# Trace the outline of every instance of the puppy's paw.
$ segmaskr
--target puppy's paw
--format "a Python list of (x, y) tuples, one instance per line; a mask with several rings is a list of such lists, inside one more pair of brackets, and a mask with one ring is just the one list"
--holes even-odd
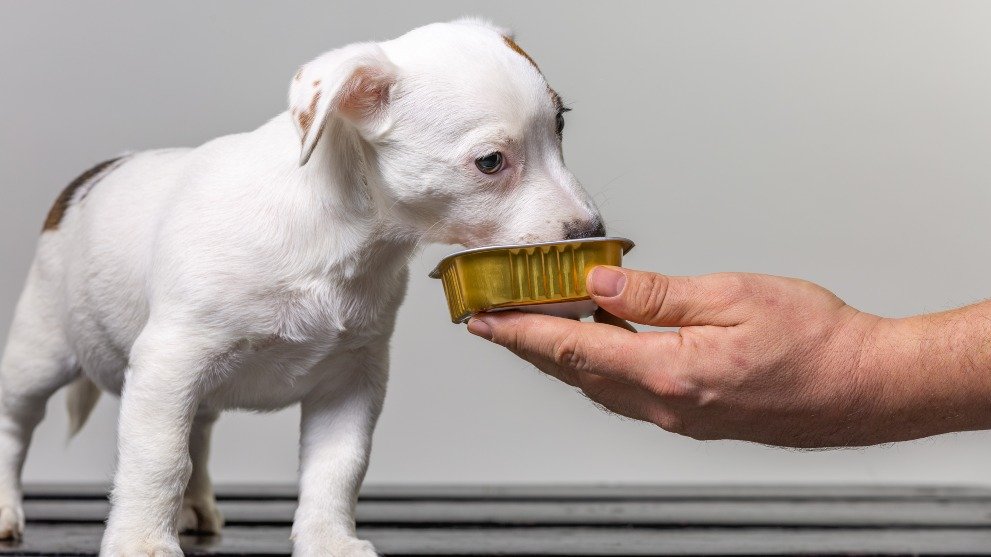
[(342, 541), (340, 547), (333, 550), (333, 554), (337, 557), (377, 557), (378, 553), (370, 542), (354, 538), (349, 538)]
[(101, 557), (182, 557), (184, 555), (177, 542), (165, 542), (161, 543), (150, 543), (120, 544), (112, 543), (104, 545), (100, 552)]
[(179, 532), (184, 533), (190, 533), (220, 535), (224, 522), (223, 517), (217, 506), (214, 498), (210, 497), (209, 499), (197, 500), (184, 500), (179, 516)]
[(378, 553), (370, 542), (351, 537), (342, 537), (315, 543), (311, 543), (297, 539), (294, 544), (293, 551), (293, 557), (377, 557)]
[(25, 526), (25, 521), (23, 511), (20, 506), (4, 506), (0, 508), (0, 540), (13, 540), (20, 539), (23, 534)]

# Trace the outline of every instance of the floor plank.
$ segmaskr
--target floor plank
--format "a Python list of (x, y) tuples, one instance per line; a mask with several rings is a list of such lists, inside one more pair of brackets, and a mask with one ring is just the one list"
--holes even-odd
[[(991, 553), (991, 489), (973, 487), (853, 486), (382, 486), (368, 486), (358, 504), (359, 533), (373, 542), (386, 556), (455, 555), (597, 556), (688, 555), (978, 555)], [(0, 543), (0, 555), (96, 555), (108, 506), (103, 486), (48, 486), (30, 486), (25, 505), (28, 524), (24, 541)], [(229, 522), (221, 537), (182, 537), (183, 546), (189, 555), (290, 555), (289, 533), (296, 495), (292, 486), (218, 487), (220, 505)]]
[[(991, 503), (967, 501), (909, 501), (853, 502), (828, 500), (791, 502), (716, 501), (638, 502), (472, 502), (389, 502), (359, 501), (357, 517), (361, 525), (418, 525), (445, 524), (453, 526), (577, 526), (630, 525), (660, 527), (701, 526), (742, 527), (752, 526), (867, 527), (991, 527)], [(29, 521), (49, 523), (101, 523), (108, 514), (109, 503), (97, 500), (32, 500), (25, 503), (24, 509)], [(295, 501), (220, 501), (219, 506), (229, 525), (290, 525), (295, 508)]]
[[(991, 501), (991, 488), (982, 486), (904, 485), (795, 484), (773, 485), (694, 485), (690, 484), (668, 485), (607, 484), (599, 485), (450, 485), (438, 484), (404, 485), (374, 484), (362, 486), (361, 499), (381, 501), (423, 500), (535, 500), (539, 501), (606, 500), (752, 500), (804, 500), (900, 500), (913, 499), (936, 500), (978, 500)], [(105, 499), (109, 485), (36, 483), (26, 486), (26, 497), (33, 499)], [(230, 484), (216, 486), (218, 499), (283, 500), (296, 500), (296, 486), (286, 484), (257, 485)]]
[[(508, 528), (504, 529), (436, 528), (410, 530), (401, 528), (362, 528), (358, 534), (371, 541), (386, 557), (433, 555), (622, 556), (673, 555), (787, 555), (804, 554), (827, 555), (975, 555), (991, 547), (991, 531), (957, 530), (895, 530), (885, 531), (800, 529), (796, 530), (758, 529), (699, 529), (661, 530), (634, 528), (581, 529), (567, 528)], [(229, 527), (220, 538), (198, 538), (182, 536), (183, 547), (188, 555), (230, 556), (235, 555), (289, 555), (289, 527)], [(79, 525), (68, 527), (37, 525), (21, 544), (0, 543), (2, 554), (96, 556), (102, 529), (96, 525)]]

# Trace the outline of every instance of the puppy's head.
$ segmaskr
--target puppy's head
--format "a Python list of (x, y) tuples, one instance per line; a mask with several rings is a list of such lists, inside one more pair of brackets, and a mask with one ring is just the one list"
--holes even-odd
[(356, 44), (332, 51), (299, 69), (290, 91), (290, 112), (302, 142), (301, 165), (317, 157), (349, 157), (339, 147), (340, 130), (355, 130), (350, 136), (359, 138), (350, 156), (360, 161), (370, 194), (383, 214), (426, 241), (476, 246), (604, 236), (605, 232), (598, 210), (563, 161), (561, 140), (566, 109), (533, 60), (517, 45), (509, 33), (482, 22), (465, 20), (421, 27), (389, 42)]

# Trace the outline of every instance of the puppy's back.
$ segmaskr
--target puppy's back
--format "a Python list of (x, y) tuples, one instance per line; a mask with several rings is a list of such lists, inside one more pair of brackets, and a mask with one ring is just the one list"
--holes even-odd
[(155, 231), (163, 206), (180, 186), (184, 164), (189, 148), (139, 152), (107, 160), (86, 171), (64, 189), (47, 216), (36, 254), (34, 279), (55, 298), (69, 330), (78, 331), (80, 340), (85, 342), (91, 331), (100, 330), (110, 336), (101, 340), (127, 350), (147, 317), (147, 305), (143, 295), (149, 271), (148, 253), (154, 243)]

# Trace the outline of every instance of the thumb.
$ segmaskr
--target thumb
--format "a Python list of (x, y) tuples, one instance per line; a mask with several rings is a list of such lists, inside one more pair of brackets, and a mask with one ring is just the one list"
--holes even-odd
[(698, 277), (682, 277), (609, 266), (597, 266), (588, 274), (586, 286), (594, 302), (602, 309), (619, 318), (642, 324), (657, 326), (731, 325), (736, 324), (724, 317), (727, 285), (720, 285), (720, 275), (710, 275)]

